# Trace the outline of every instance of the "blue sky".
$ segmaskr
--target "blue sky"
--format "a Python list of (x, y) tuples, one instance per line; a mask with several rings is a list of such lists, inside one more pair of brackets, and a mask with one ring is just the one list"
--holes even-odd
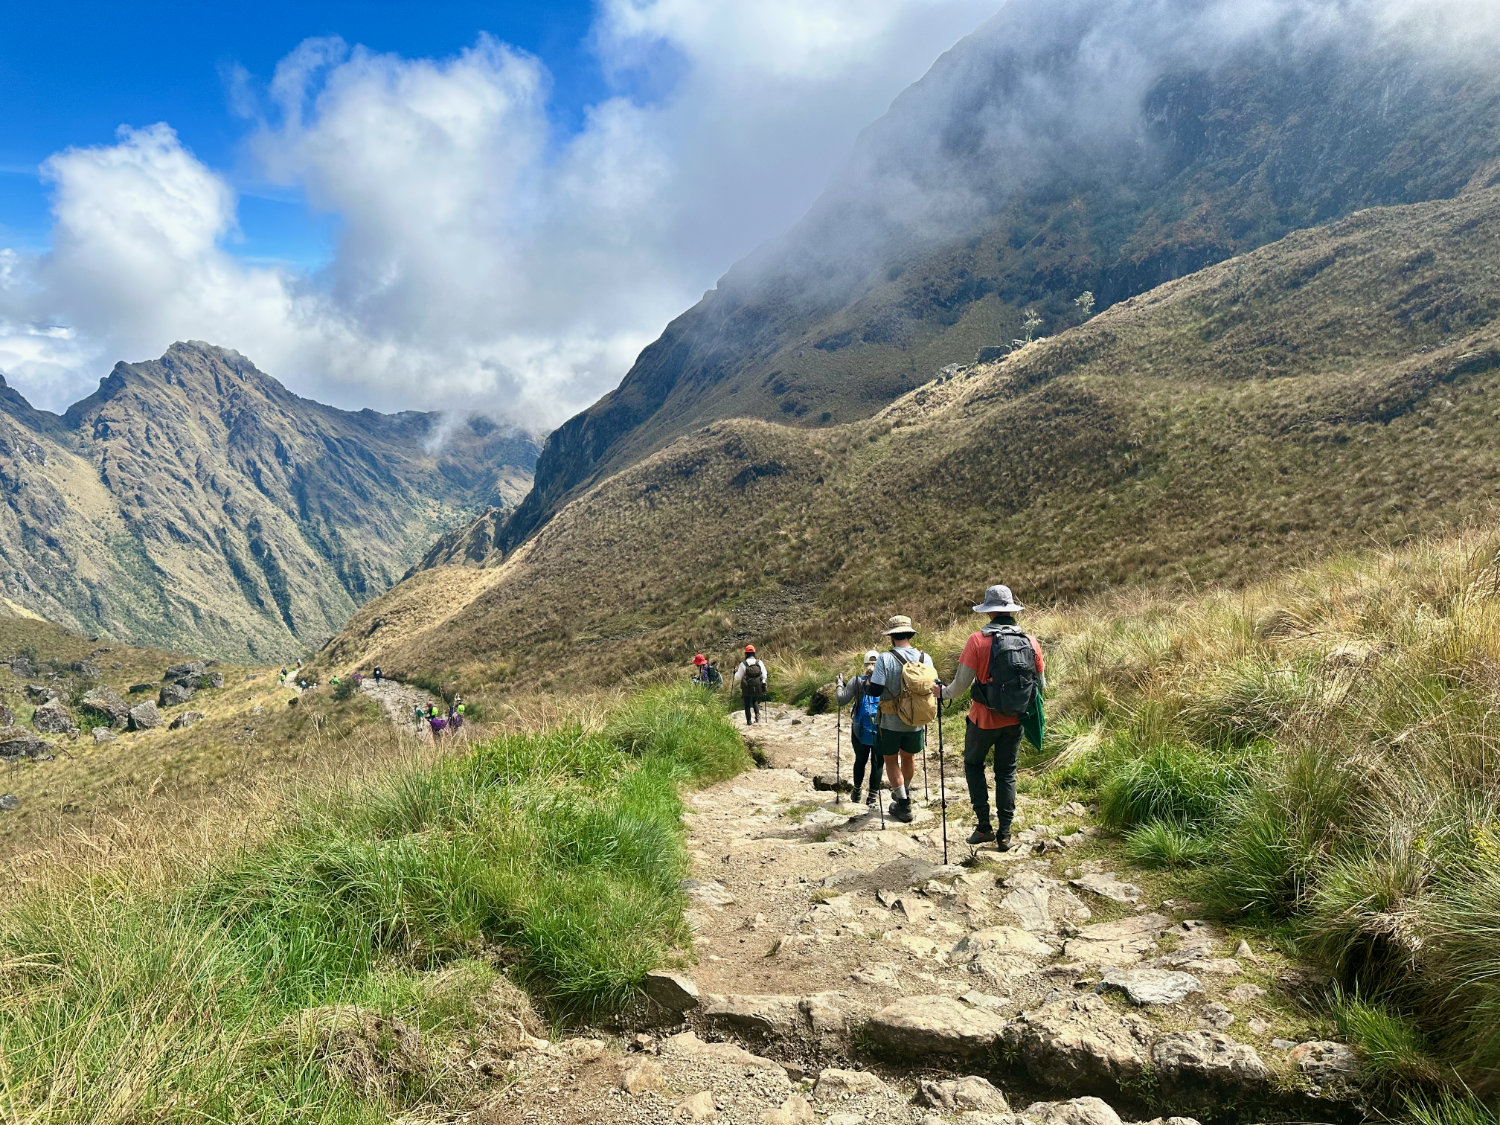
[(154, 358), (176, 339), (201, 339), (237, 349), (296, 391), (345, 407), (472, 409), (545, 430), (616, 385), (637, 353), (736, 260), (798, 219), (847, 157), (858, 133), (946, 49), (996, 10), (1001, 0), (602, 0), (544, 4), (266, 1), (252, 5), (56, 1), (0, 7), (0, 375), (40, 406), (58, 410), (90, 391), (116, 361)]
[(367, 0), (315, 3), (270, 0), (249, 4), (214, 4), (164, 0), (141, 3), (55, 0), (45, 3), (0, 5), (0, 200), (0, 244), (45, 248), (50, 234), (49, 195), (37, 172), (45, 158), (64, 147), (110, 143), (118, 126), (170, 122), (189, 149), (212, 166), (228, 169), (241, 192), (239, 254), (312, 262), (328, 255), (329, 222), (308, 213), (299, 190), (265, 184), (238, 158), (247, 123), (229, 112), (226, 72), (235, 65), (268, 79), (280, 59), (305, 39), (335, 35), (378, 51), (420, 56), (448, 56), (470, 45), (482, 31), (546, 59), (554, 84), (553, 120), (565, 131), (578, 128), (583, 107), (603, 95), (606, 83), (587, 41), (593, 6), (586, 0), (558, 0), (543, 4)]

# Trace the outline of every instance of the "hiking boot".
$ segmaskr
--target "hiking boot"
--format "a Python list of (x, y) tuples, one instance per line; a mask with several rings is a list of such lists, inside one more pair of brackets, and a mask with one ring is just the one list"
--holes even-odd
[(1012, 844), (1011, 837), (1008, 831), (999, 835), (997, 839), (997, 849), (1001, 852), (1005, 852), (1009, 850)]
[(911, 823), (914, 819), (911, 808), (911, 801), (907, 800), (892, 800), (888, 810), (889, 816), (893, 819), (903, 823)]
[(865, 802), (868, 807), (876, 807), (878, 798), (878, 790), (872, 787), (867, 796)]
[(996, 840), (996, 835), (993, 829), (984, 825), (979, 825), (967, 838), (967, 843), (971, 845), (977, 845)]
[(858, 786), (857, 786), (852, 789), (850, 799), (852, 803), (857, 804), (861, 801), (863, 794), (863, 788)]

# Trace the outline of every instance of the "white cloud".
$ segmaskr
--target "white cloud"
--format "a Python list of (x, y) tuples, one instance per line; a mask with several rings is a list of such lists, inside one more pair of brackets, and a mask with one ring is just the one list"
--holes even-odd
[(236, 110), (256, 116), (248, 151), (267, 179), (302, 189), (313, 208), (338, 216), (340, 235), (332, 260), (314, 275), (247, 263), (233, 255), (236, 197), (223, 176), (194, 159), (167, 124), (123, 130), (114, 145), (66, 150), (48, 161), (56, 219), (50, 253), (0, 257), (0, 368), (39, 402), (57, 408), (88, 390), (115, 360), (154, 357), (175, 339), (199, 337), (236, 348), (299, 391), (346, 405), (479, 407), (532, 424), (553, 425), (618, 382), (639, 350), (741, 255), (797, 218), (850, 148), (854, 135), (948, 46), (992, 11), (998, 0), (720, 0), (603, 0), (593, 38), (602, 63), (622, 92), (588, 108), (580, 132), (559, 137), (549, 123), (550, 78), (542, 61), (485, 37), (452, 59), (407, 59), (323, 39), (306, 41), (285, 58), (263, 90), (241, 78), (231, 95)]

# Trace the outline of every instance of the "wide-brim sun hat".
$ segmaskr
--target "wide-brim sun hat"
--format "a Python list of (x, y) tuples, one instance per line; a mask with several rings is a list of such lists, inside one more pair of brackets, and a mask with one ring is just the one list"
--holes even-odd
[(980, 604), (973, 607), (975, 613), (1009, 613), (1024, 610), (1026, 607), (1016, 602), (1009, 587), (1002, 584), (997, 584), (989, 587), (986, 591), (984, 601)]
[(703, 666), (708, 663), (706, 657), (700, 653), (693, 656), (692, 664), (696, 666)]
[(914, 634), (916, 630), (910, 617), (903, 615), (894, 615), (888, 621), (888, 627), (882, 635), (891, 636), (901, 634)]

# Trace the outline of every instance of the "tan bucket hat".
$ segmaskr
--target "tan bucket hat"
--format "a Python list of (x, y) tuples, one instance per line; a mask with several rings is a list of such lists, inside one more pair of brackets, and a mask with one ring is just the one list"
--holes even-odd
[(910, 617), (905, 615), (893, 615), (888, 622), (888, 626), (883, 635), (889, 636), (907, 633), (916, 633), (915, 628)]

